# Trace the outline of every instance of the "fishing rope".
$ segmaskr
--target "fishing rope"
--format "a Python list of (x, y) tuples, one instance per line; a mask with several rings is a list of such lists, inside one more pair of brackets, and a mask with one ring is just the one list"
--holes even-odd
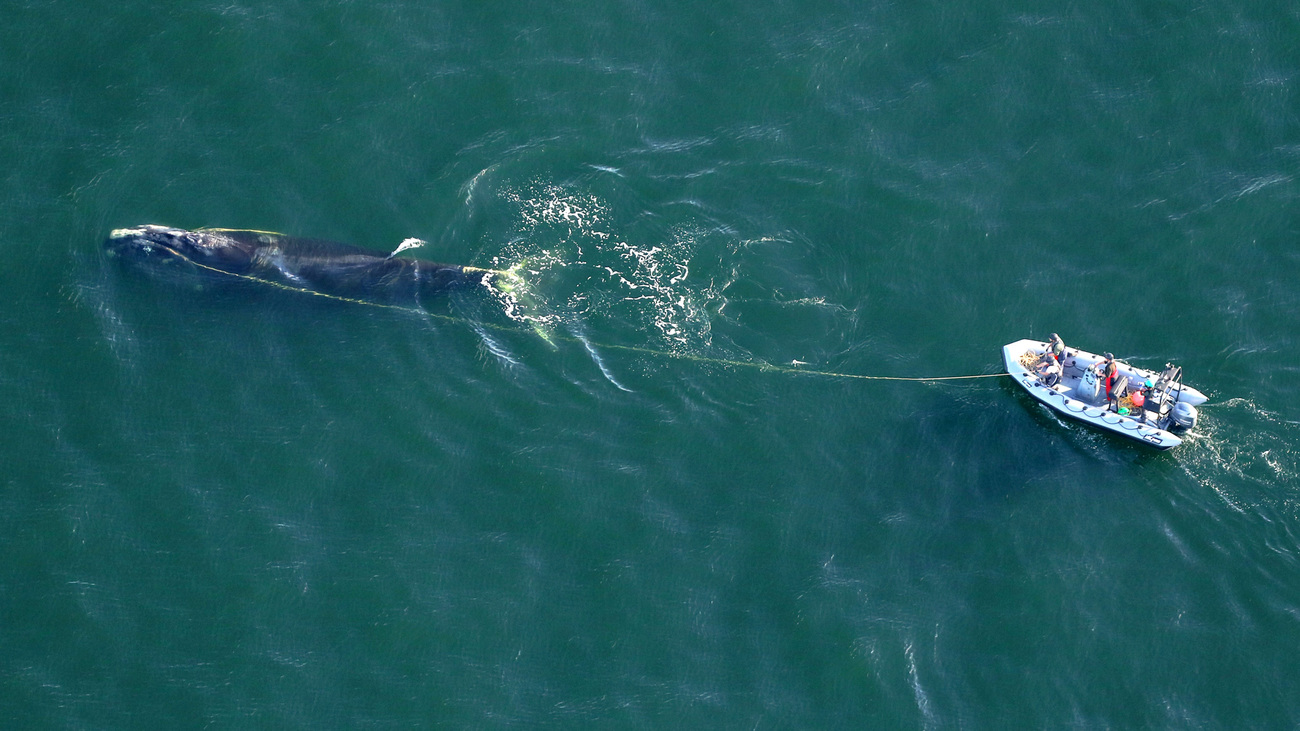
[[(912, 377), (866, 375), (771, 364), (760, 361), (745, 361), (660, 350), (648, 347), (610, 344), (592, 344), (602, 349), (662, 357), (704, 364), (754, 369), (764, 372), (874, 381), (933, 382), (969, 380), (1007, 377), (1008, 373), (944, 376)], [(420, 308), (385, 303), (329, 293), (220, 269), (197, 261), (164, 244), (154, 244), (184, 261), (204, 270), (282, 290), (324, 298), (329, 300), (402, 312), (408, 314), (462, 324), (467, 322), (461, 318), (430, 312)], [(510, 272), (462, 265), (461, 270), (467, 273), (509, 277), (518, 276)], [(478, 326), (504, 332), (520, 332), (518, 327), (480, 322)], [(557, 335), (556, 339), (577, 343), (584, 343), (580, 338)], [(230, 231), (230, 229), (203, 229), (219, 231)]]

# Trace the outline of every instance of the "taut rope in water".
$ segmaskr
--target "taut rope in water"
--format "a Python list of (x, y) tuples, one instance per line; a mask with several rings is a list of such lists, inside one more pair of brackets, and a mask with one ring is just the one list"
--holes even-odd
[[(883, 381), (922, 382), (955, 381), (1007, 377), (1008, 373), (944, 376), (910, 377), (867, 375), (776, 365), (763, 362), (744, 361), (659, 350), (642, 346), (598, 344), (603, 349), (643, 354), (707, 364), (755, 369), (759, 371), (847, 379)], [(320, 297), (331, 300), (391, 310), (458, 323), (464, 321), (453, 316), (437, 314), (418, 308), (377, 302), (299, 287), (257, 277), (223, 270), (197, 261), (166, 245), (154, 244), (196, 267), (219, 274), (283, 290)], [(465, 273), (513, 277), (518, 275), (506, 271), (468, 266), (461, 266)], [(501, 331), (516, 332), (516, 328), (488, 323), (477, 323), (481, 326)], [(580, 343), (580, 339), (556, 335), (557, 339)]]

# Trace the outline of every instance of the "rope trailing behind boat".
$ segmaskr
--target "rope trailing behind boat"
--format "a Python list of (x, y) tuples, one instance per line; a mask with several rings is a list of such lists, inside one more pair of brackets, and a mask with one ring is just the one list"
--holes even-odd
[[(919, 376), (890, 376), (855, 374), (800, 367), (796, 365), (775, 365), (764, 362), (746, 361), (659, 350), (649, 347), (592, 343), (579, 338), (560, 335), (549, 335), (546, 340), (556, 339), (604, 349), (727, 367), (752, 369), (766, 372), (842, 379), (911, 382), (945, 382), (1008, 377), (1007, 372), (965, 375)], [(222, 269), (198, 261), (173, 247), (158, 245), (161, 249), (200, 269), (228, 277), (282, 290), (346, 303), (402, 312), (418, 316), (462, 324), (469, 324), (465, 319), (429, 312), (421, 308), (391, 304), (331, 293)], [(498, 289), (508, 293), (510, 280), (518, 281), (519, 276), (516, 272), (465, 266), (461, 270), (470, 275), (483, 275), (484, 279), (505, 280), (496, 282)], [(490, 323), (476, 322), (473, 326), (508, 332), (519, 332), (521, 328)], [(200, 231), (239, 232), (244, 230), (205, 228)], [(278, 236), (272, 232), (245, 231)]]

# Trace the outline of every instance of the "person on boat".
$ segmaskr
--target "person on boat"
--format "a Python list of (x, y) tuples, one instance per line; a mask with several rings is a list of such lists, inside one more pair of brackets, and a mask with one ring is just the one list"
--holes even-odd
[(1146, 424), (1146, 412), (1145, 405), (1147, 390), (1146, 388), (1140, 388), (1131, 393), (1131, 400), (1134, 408), (1136, 409), (1139, 423)]
[(1055, 354), (1049, 351), (1043, 354), (1036, 367), (1036, 371), (1039, 378), (1049, 387), (1055, 386), (1060, 381), (1062, 373), (1062, 368)]
[(1055, 356), (1057, 361), (1063, 366), (1065, 359), (1065, 346), (1063, 341), (1057, 333), (1052, 333), (1047, 347), (1047, 351)]
[[(1108, 401), (1112, 401), (1112, 391), (1116, 376), (1118, 372), (1118, 367), (1113, 355), (1108, 352), (1104, 354), (1105, 361), (1102, 370), (1102, 377), (1104, 381), (1105, 389), (1105, 394)], [(1116, 404), (1119, 396), (1115, 395)]]
[(1138, 419), (1143, 424), (1147, 423), (1147, 417), (1148, 405), (1158, 410), (1158, 405), (1153, 399), (1154, 384), (1151, 378), (1146, 378), (1142, 384), (1131, 394), (1132, 402), (1139, 412)]

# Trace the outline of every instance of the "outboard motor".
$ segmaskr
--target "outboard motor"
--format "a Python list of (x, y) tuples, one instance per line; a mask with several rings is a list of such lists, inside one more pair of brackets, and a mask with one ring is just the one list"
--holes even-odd
[(1173, 425), (1182, 430), (1189, 430), (1194, 428), (1198, 416), (1196, 408), (1190, 404), (1181, 401), (1174, 404), (1171, 415)]

